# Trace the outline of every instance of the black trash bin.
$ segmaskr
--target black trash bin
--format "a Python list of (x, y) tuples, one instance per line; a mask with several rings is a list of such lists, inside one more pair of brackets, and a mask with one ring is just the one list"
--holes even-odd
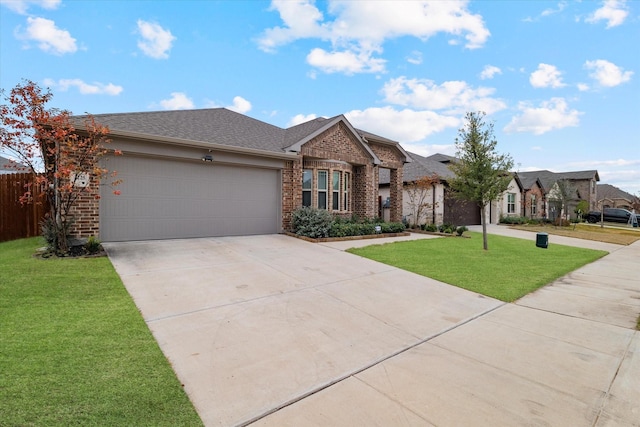
[(536, 240), (536, 246), (542, 248), (548, 248), (548, 233), (544, 233), (540, 232), (542, 233), (537, 233)]

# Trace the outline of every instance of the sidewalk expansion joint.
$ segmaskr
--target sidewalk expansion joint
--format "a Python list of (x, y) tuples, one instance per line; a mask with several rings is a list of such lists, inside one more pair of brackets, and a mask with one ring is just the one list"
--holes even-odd
[(418, 341), (371, 363), (330, 381), (273, 408), (244, 422), (238, 424), (239, 427), (247, 426), (300, 401), (324, 390), (347, 379), (359, 374), (386, 361), (413, 349), (455, 329), (484, 316), (509, 303), (503, 303), (479, 313), (461, 322)]

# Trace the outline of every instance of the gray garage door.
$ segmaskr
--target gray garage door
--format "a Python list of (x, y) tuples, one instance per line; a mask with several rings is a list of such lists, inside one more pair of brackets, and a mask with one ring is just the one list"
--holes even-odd
[(103, 241), (120, 241), (240, 235), (279, 233), (280, 191), (280, 174), (277, 170), (196, 162), (188, 162), (154, 158), (126, 156), (108, 158), (108, 169), (115, 170), (123, 181), (117, 188), (122, 194), (116, 197), (111, 188), (103, 187), (100, 204), (100, 236)]

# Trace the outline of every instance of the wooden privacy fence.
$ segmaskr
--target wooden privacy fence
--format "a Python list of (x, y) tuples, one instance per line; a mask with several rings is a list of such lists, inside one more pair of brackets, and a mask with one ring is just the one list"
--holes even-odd
[(40, 235), (40, 223), (48, 209), (48, 204), (45, 199), (41, 197), (42, 188), (34, 185), (31, 190), (34, 202), (29, 204), (21, 205), (19, 200), (25, 191), (25, 184), (33, 181), (34, 176), (29, 173), (16, 173), (14, 174), (0, 174), (0, 242), (22, 238), (31, 237)]

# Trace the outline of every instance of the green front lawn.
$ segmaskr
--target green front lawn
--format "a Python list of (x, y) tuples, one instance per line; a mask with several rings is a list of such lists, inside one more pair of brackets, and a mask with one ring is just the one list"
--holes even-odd
[(0, 426), (57, 426), (80, 425), (127, 426), (197, 426), (202, 424), (174, 373), (107, 258), (63, 259), (42, 259), (33, 257), (34, 250), (43, 244), (39, 238), (0, 243)]
[(535, 241), (531, 241), (488, 234), (488, 252), (482, 249), (482, 233), (468, 232), (464, 234), (472, 238), (452, 237), (401, 242), (350, 249), (349, 252), (425, 276), (507, 302), (511, 302), (537, 289), (574, 270), (607, 254), (607, 252), (550, 244), (547, 249), (535, 247)]

